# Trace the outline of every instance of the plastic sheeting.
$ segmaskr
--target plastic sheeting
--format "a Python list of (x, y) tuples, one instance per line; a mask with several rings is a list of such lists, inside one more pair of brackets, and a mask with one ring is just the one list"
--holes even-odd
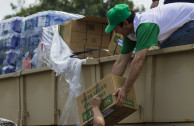
[[(42, 28), (51, 26), (58, 25), (62, 23), (67, 21), (72, 20), (78, 19), (84, 17), (81, 15), (64, 12), (58, 11), (42, 11), (44, 12), (39, 12), (35, 14), (25, 17), (22, 21), (21, 40), (21, 50), (20, 55), (19, 57), (21, 58), (19, 63), (17, 67), (17, 70), (26, 70), (24, 69), (20, 69), (23, 68), (33, 69), (38, 67), (37, 64), (37, 58), (36, 49), (38, 46), (41, 40), (42, 36)], [(30, 58), (31, 68), (26, 67), (25, 62)], [(28, 54), (27, 56), (26, 58), (26, 54)]]
[(18, 59), (20, 52), (20, 45), (21, 29), (23, 17), (15, 17), (2, 21), (0, 21), (0, 75), (2, 74), (6, 74), (11, 73), (16, 71), (16, 66), (17, 66), (19, 61)]
[[(38, 52), (38, 56), (39, 66), (43, 66), (47, 65), (48, 66), (56, 72), (56, 75), (61, 77), (61, 81), (64, 78), (69, 85), (64, 87), (68, 88), (69, 89), (64, 89), (65, 92), (69, 94), (65, 105), (62, 113), (61, 114), (61, 119), (58, 121), (65, 125), (72, 124), (72, 122), (74, 122), (79, 125), (79, 120), (76, 103), (76, 96), (77, 96), (82, 92), (84, 88), (81, 80), (81, 71), (82, 63), (85, 62), (85, 59), (71, 58), (69, 57), (73, 54), (71, 50), (68, 46), (63, 40), (60, 36), (58, 32), (58, 26), (51, 26), (53, 27), (43, 28), (43, 32), (42, 41), (39, 45)], [(65, 84), (60, 81), (59, 84)]]

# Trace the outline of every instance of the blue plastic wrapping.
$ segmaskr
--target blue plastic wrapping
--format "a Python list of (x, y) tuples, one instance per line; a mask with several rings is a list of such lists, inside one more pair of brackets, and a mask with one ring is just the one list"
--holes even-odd
[[(21, 37), (21, 45), (20, 45), (22, 49), (20, 50), (22, 50), (20, 54), (20, 55), (22, 58), (21, 62), (19, 66), (17, 66), (17, 70), (22, 69), (23, 65), (23, 62), (27, 59), (25, 58), (29, 57), (24, 55), (30, 54), (32, 57), (31, 67), (33, 68), (37, 68), (38, 66), (37, 60), (38, 60), (36, 52), (37, 52), (36, 49), (41, 41), (42, 37), (42, 28), (45, 27), (56, 25), (58, 25), (66, 21), (74, 19), (78, 19), (83, 17), (82, 15), (72, 14), (64, 12), (56, 11), (44, 11), (26, 17), (23, 19)], [(37, 57), (34, 57), (35, 56)]]
[(3, 74), (14, 72), (15, 72), (16, 67), (19, 54), (20, 50), (20, 40), (22, 28), (22, 23), (23, 17), (14, 17), (0, 22), (0, 51), (1, 49), (0, 56), (0, 60), (4, 60), (2, 61), (1, 62), (0, 75)]
[(29, 69), (36, 68), (38, 67), (38, 61), (37, 48), (42, 38), (42, 28), (45, 27), (56, 25), (58, 25), (66, 21), (74, 19), (78, 19), (84, 17), (81, 15), (73, 14), (64, 12), (56, 11), (44, 11), (25, 17), (16, 17), (6, 20), (0, 22), (0, 48), (1, 52), (0, 56), (0, 60), (4, 60), (1, 64), (0, 73), (0, 75), (3, 74), (17, 71), (24, 70), (23, 68), (26, 68), (25, 64), (29, 59), (30, 67), (27, 68)]

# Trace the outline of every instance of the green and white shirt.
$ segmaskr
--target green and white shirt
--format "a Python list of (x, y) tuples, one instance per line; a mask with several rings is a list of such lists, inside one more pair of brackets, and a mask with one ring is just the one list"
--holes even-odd
[(136, 47), (135, 53), (136, 52), (145, 48), (149, 48), (151, 46), (158, 45), (158, 42), (161, 43), (163, 42), (169, 37), (179, 28), (183, 26), (186, 23), (192, 20), (194, 20), (194, 4), (192, 3), (171, 3), (173, 4), (168, 4), (158, 7), (154, 8), (142, 13), (137, 13), (134, 19), (134, 26), (135, 34), (131, 34), (126, 37), (123, 41), (123, 45), (121, 50), (121, 54), (127, 54), (131, 52)]

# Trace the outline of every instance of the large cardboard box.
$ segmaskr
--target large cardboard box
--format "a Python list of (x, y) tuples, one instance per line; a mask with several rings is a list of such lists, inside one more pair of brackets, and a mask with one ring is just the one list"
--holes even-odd
[(107, 50), (110, 43), (111, 39), (111, 38), (110, 34), (109, 36), (102, 36), (102, 47), (106, 47)]
[(105, 29), (107, 26), (107, 24), (103, 24), (102, 37), (102, 45), (104, 48), (105, 46), (107, 50), (110, 43), (111, 39), (111, 35), (112, 31), (111, 33), (105, 33)]
[(90, 22), (86, 21), (86, 27), (87, 33), (96, 34), (101, 35), (102, 31), (102, 22)]
[(123, 36), (119, 34), (114, 32), (112, 36), (111, 41), (108, 47), (108, 50), (112, 52), (113, 53), (108, 52), (109, 55), (116, 55), (120, 54), (121, 48), (123, 41)]
[[(73, 52), (81, 52), (85, 50), (85, 46), (82, 44), (76, 44), (68, 43), (68, 45)], [(85, 58), (85, 55), (83, 54), (81, 54), (79, 55), (75, 56), (82, 59)]]
[[(98, 51), (92, 51), (85, 53), (85, 58), (90, 57), (97, 58), (109, 56), (106, 51), (100, 50), (96, 50)], [(105, 47), (95, 46), (87, 46), (89, 45), (85, 46), (85, 51), (99, 49), (107, 49)]]
[(111, 36), (110, 35), (112, 34), (110, 33), (106, 33), (105, 30), (108, 25), (109, 24), (103, 24), (103, 35)]
[(87, 36), (86, 45), (91, 46), (100, 46), (101, 44), (101, 35), (97, 34), (92, 34), (88, 33)]
[(81, 20), (69, 20), (71, 21), (64, 22), (64, 23), (60, 25), (62, 29), (66, 31), (67, 32), (68, 31), (69, 32), (73, 32), (71, 31), (76, 32), (81, 32), (86, 33), (86, 22)]
[(67, 43), (76, 44), (83, 44), (83, 46), (86, 42), (86, 34), (85, 33), (77, 32), (71, 32), (67, 33), (69, 32), (64, 32), (64, 35), (62, 36), (63, 40)]
[(102, 101), (101, 110), (104, 116), (105, 120), (105, 125), (107, 126), (111, 126), (118, 123), (120, 121), (131, 114), (137, 110), (136, 96), (135, 95), (134, 87), (131, 88), (128, 94), (123, 107), (116, 107), (116, 99), (113, 95), (114, 92), (123, 85), (126, 79), (125, 78), (110, 74), (109, 74), (101, 80), (96, 84), (92, 86), (83, 93), (76, 98), (77, 102), (77, 106), (79, 115), (80, 123), (81, 126), (85, 126), (91, 124), (92, 124), (93, 117), (92, 106), (91, 108), (92, 100), (93, 96), (97, 94), (101, 97)]

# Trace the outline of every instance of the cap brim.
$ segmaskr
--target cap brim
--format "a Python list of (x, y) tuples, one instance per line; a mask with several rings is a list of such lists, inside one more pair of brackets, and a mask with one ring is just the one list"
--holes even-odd
[(109, 23), (105, 30), (106, 33), (111, 33), (109, 32), (113, 31), (113, 29), (117, 26), (115, 25), (111, 25)]

